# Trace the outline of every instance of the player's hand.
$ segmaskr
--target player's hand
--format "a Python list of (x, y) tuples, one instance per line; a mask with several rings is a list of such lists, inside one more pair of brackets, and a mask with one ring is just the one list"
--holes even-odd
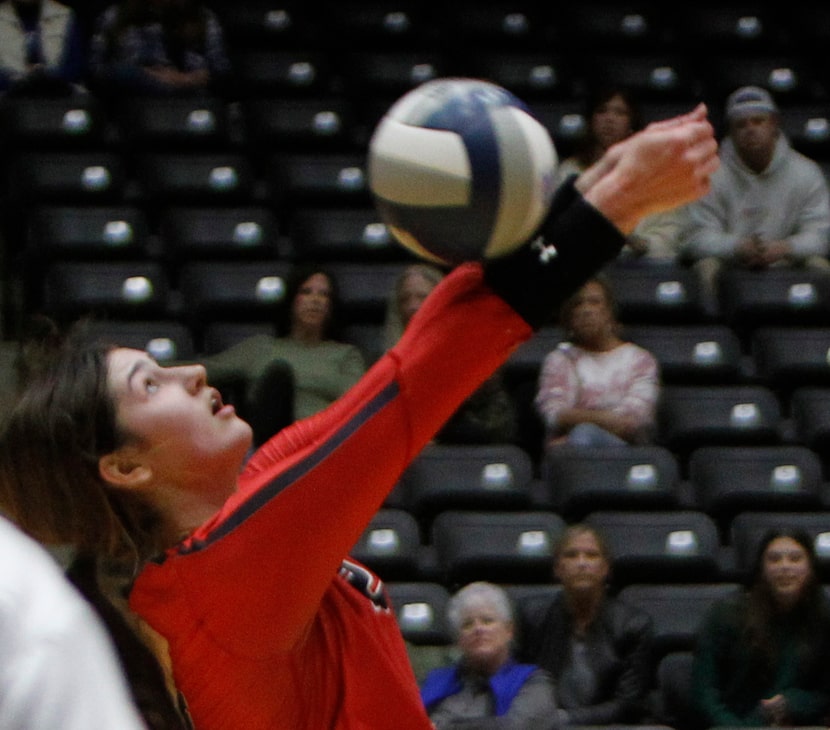
[(592, 204), (625, 234), (630, 234), (642, 218), (652, 214), (675, 208), (705, 195), (710, 188), (709, 177), (719, 167), (718, 148), (713, 129), (706, 117), (706, 107), (702, 104), (690, 113), (671, 119), (655, 123), (610, 148), (599, 162), (584, 172), (577, 182), (577, 187), (588, 202)]

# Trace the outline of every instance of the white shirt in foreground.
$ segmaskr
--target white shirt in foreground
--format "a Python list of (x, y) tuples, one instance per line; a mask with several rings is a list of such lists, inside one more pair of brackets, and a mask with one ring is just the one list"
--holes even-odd
[(0, 729), (12, 730), (146, 730), (133, 704), (110, 639), (95, 613), (64, 576), (53, 558), (38, 544), (0, 516), (0, 694)]

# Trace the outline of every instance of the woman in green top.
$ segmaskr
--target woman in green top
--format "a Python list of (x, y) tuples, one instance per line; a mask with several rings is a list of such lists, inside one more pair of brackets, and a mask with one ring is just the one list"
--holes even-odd
[(279, 337), (264, 334), (252, 336), (221, 352), (203, 360), (210, 381), (220, 385), (242, 385), (245, 403), (242, 408), (254, 428), (254, 440), (258, 445), (295, 419), (302, 419), (320, 411), (339, 397), (357, 381), (366, 369), (364, 357), (356, 346), (339, 341), (336, 318), (339, 302), (337, 284), (332, 275), (319, 266), (308, 264), (293, 268), (286, 282), (285, 306), (278, 324)]
[(748, 589), (736, 598), (724, 600), (713, 607), (702, 628), (696, 652), (693, 674), (693, 699), (705, 726), (824, 725), (830, 708), (830, 615), (817, 577), (816, 560), (809, 537), (798, 531), (778, 530), (767, 534), (761, 542)]

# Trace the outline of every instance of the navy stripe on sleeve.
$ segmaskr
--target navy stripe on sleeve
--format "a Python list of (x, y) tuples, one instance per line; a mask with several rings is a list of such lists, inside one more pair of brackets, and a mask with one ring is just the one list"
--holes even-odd
[(375, 415), (398, 396), (399, 390), (397, 382), (393, 381), (362, 407), (358, 413), (340, 428), (330, 434), (314, 452), (290, 469), (278, 475), (274, 480), (257, 491), (233, 513), (203, 540), (197, 540), (178, 548), (178, 554), (184, 555), (199, 551), (228, 534), (257, 512), (283, 490), (289, 487), (307, 474), (322, 462)]

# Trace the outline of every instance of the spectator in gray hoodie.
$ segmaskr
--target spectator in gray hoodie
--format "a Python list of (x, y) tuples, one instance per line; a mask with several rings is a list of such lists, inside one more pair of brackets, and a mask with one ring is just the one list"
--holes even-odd
[(720, 150), (721, 168), (711, 177), (712, 189), (705, 197), (686, 207), (687, 217), (682, 253), (699, 271), (704, 294), (713, 308), (717, 302), (717, 278), (724, 265), (763, 270), (773, 266), (804, 266), (830, 268), (827, 256), (830, 225), (830, 196), (826, 179), (818, 164), (792, 148), (780, 128), (778, 108), (769, 92), (761, 87), (747, 86), (734, 91), (728, 98), (726, 106), (727, 135), (722, 141)]

